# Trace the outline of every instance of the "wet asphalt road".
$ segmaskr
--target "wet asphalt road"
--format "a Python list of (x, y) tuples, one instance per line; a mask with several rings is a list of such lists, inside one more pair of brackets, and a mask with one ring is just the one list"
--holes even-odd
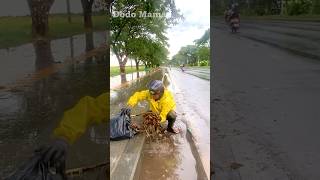
[[(277, 47), (277, 48), (292, 52), (293, 53), (307, 57), (319, 59), (320, 61), (320, 22), (306, 22), (270, 20), (266, 21), (260, 20), (251, 20), (241, 19), (240, 30), (237, 36), (243, 37), (267, 44)], [(225, 22), (220, 19), (213, 19), (213, 27), (220, 30), (226, 31), (230, 31), (230, 28), (226, 26)]]
[(192, 75), (205, 80), (210, 80), (210, 68), (193, 67), (187, 67), (189, 68), (185, 68), (185, 73), (188, 74)]
[[(286, 21), (283, 26), (278, 23), (268, 22), (264, 23), (258, 24), (243, 24), (239, 34), (231, 34), (223, 24), (213, 23), (213, 51), (212, 56), (213, 72), (213, 79), (211, 79), (211, 86), (214, 92), (211, 96), (211, 116), (213, 123), (211, 127), (211, 155), (214, 161), (215, 179), (220, 180), (238, 179), (253, 180), (305, 180), (316, 180), (320, 178), (320, 143), (318, 139), (320, 135), (319, 129), (320, 125), (320, 61), (316, 59), (320, 54), (319, 47), (319, 23), (308, 23), (294, 24)], [(310, 55), (303, 56), (287, 48), (296, 49)], [(289, 35), (284, 33), (295, 33), (295, 36)], [(280, 31), (281, 28), (282, 33), (270, 31)], [(233, 166), (236, 162), (240, 166)], [(300, 48), (307, 46), (311, 48)]]

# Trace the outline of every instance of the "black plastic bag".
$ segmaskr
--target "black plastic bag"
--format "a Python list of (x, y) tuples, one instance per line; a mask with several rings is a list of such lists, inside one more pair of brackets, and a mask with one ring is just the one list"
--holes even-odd
[(41, 153), (37, 152), (36, 151), (35, 155), (26, 162), (21, 166), (9, 177), (4, 180), (65, 180), (67, 179), (65, 175), (64, 176), (65, 168), (65, 162), (59, 163), (54, 165), (53, 167), (46, 163), (42, 161), (42, 157)]
[(122, 109), (121, 112), (110, 120), (110, 140), (120, 140), (132, 138), (137, 132), (133, 129), (131, 127), (131, 122), (130, 111), (129, 111), (126, 109)]

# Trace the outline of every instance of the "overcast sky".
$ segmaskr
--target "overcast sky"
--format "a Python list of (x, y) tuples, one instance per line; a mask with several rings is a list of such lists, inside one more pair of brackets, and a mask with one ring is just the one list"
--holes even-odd
[(169, 52), (170, 52), (169, 59), (178, 52), (182, 46), (185, 46), (191, 44), (195, 44), (192, 42), (196, 39), (199, 39), (210, 26), (210, 0), (199, 0), (195, 1), (187, 0), (176, 0), (176, 6), (180, 9), (182, 13), (185, 18), (185, 20), (177, 25), (171, 28), (167, 32), (167, 36), (169, 39), (169, 45), (170, 43)]
[[(187, 0), (175, 0), (176, 5), (183, 15), (185, 19), (175, 26), (167, 30), (167, 36), (169, 39), (169, 53), (170, 51), (169, 58), (170, 58), (178, 52), (182, 46), (191, 45), (195, 39), (199, 39), (210, 26), (210, 0), (199, 0), (195, 1)], [(118, 66), (118, 63), (114, 55), (111, 58), (111, 66)], [(129, 61), (127, 65), (131, 65)]]

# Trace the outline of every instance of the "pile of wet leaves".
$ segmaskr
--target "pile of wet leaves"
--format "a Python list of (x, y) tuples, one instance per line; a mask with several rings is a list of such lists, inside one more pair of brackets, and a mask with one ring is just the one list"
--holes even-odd
[(162, 128), (160, 124), (161, 118), (158, 114), (151, 112), (147, 112), (142, 115), (143, 119), (142, 126), (142, 131), (145, 132), (147, 138), (148, 138), (152, 140), (156, 140), (162, 137), (163, 137), (164, 131)]

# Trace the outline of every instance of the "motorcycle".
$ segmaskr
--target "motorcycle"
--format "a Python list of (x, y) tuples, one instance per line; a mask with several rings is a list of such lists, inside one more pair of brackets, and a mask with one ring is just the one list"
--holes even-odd
[(231, 18), (229, 24), (230, 22), (230, 26), (232, 33), (236, 33), (240, 27), (240, 22), (239, 18)]

